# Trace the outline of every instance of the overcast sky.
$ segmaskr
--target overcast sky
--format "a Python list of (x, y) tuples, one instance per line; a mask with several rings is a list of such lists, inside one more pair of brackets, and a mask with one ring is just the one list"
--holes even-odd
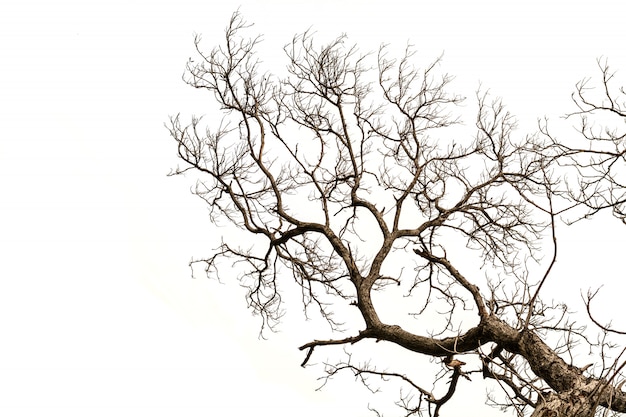
[[(188, 87), (180, 80), (186, 60), (193, 55), (193, 33), (201, 33), (207, 48), (222, 40), (225, 25), (236, 7), (264, 36), (265, 66), (282, 64), (281, 46), (310, 26), (326, 39), (344, 32), (366, 52), (385, 42), (401, 48), (410, 40), (424, 63), (444, 52), (443, 68), (456, 77), (455, 91), (471, 98), (480, 82), (503, 99), (523, 127), (534, 128), (537, 116), (558, 117), (573, 109), (569, 96), (579, 78), (598, 75), (595, 59), (603, 55), (626, 83), (626, 55), (624, 51), (623, 7), (619, 1), (444, 1), (242, 0), (82, 1), (3, 0), (0, 7), (0, 241), (2, 245), (0, 280), (0, 414), (10, 416), (172, 416), (253, 415), (264, 417), (337, 415), (366, 416), (369, 398), (363, 389), (341, 382), (316, 393), (321, 367), (303, 370), (298, 346), (317, 336), (289, 328), (265, 341), (258, 340), (258, 321), (250, 316), (238, 286), (190, 278), (189, 259), (207, 254), (219, 237), (207, 218), (205, 206), (188, 191), (194, 179), (165, 177), (176, 165), (175, 146), (163, 124), (171, 114), (202, 114), (212, 96)], [(619, 257), (619, 234), (586, 235), (584, 224), (568, 239), (572, 251), (563, 255), (564, 264), (575, 262), (584, 286), (597, 258)], [(567, 282), (568, 296), (579, 303), (578, 286)], [(591, 281), (600, 284), (609, 276), (605, 272)], [(396, 392), (382, 394), (390, 401), (396, 399)]]

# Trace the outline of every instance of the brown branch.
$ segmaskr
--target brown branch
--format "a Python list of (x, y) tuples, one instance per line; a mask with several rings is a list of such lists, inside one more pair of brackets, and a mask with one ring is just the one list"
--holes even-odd
[(304, 360), (301, 364), (302, 367), (304, 367), (310, 358), (312, 354), (315, 347), (320, 346), (337, 345), (346, 344), (353, 344), (369, 336), (367, 331), (362, 331), (359, 335), (337, 340), (315, 340), (299, 347), (299, 350), (309, 349), (306, 356)]
[(612, 333), (620, 335), (626, 335), (626, 331), (621, 331), (613, 329), (608, 326), (603, 325), (599, 323), (591, 313), (591, 302), (599, 292), (599, 289), (598, 289), (592, 294), (590, 290), (588, 291), (586, 299), (584, 299), (585, 304), (588, 317), (594, 324), (604, 331), (608, 333)]

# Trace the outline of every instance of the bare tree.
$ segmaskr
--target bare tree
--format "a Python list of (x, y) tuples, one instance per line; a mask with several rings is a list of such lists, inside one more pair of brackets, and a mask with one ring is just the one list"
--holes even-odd
[[(226, 239), (210, 257), (192, 261), (192, 267), (202, 264), (212, 277), (236, 270), (247, 291), (247, 303), (262, 319), (263, 329), (276, 327), (283, 314), (283, 298), (290, 288), (297, 288), (306, 317), (325, 320), (330, 332), (301, 346), (304, 367), (319, 350), (339, 345), (346, 346), (345, 357), (325, 366), (326, 379), (342, 373), (353, 373), (374, 390), (376, 381), (396, 380), (403, 388), (398, 403), (406, 415), (436, 415), (465, 382), (477, 376), (494, 381), (504, 392), (492, 402), (534, 416), (592, 416), (600, 409), (626, 413), (626, 396), (621, 390), (623, 361), (592, 368), (579, 367), (570, 352), (579, 341), (605, 348), (606, 342), (591, 342), (569, 319), (565, 305), (546, 304), (539, 295), (556, 261), (557, 241), (555, 225), (562, 211), (583, 203), (595, 209), (610, 205), (623, 216), (624, 196), (614, 193), (611, 184), (619, 184), (610, 167), (601, 180), (610, 190), (600, 202), (593, 180), (577, 195), (561, 191), (558, 161), (593, 172), (607, 162), (593, 159), (586, 166), (576, 159), (581, 150), (564, 148), (545, 129), (543, 134), (520, 136), (515, 133), (515, 121), (502, 102), (479, 90), (475, 128), (460, 126), (458, 105), (464, 99), (448, 91), (452, 78), (440, 72), (440, 58), (420, 69), (410, 47), (396, 60), (383, 45), (376, 54), (362, 54), (342, 36), (325, 45), (318, 45), (309, 31), (297, 36), (284, 48), (288, 63), (285, 77), (264, 72), (254, 52), (261, 38), (243, 36), (249, 25), (235, 12), (226, 31), (224, 44), (204, 53), (199, 36), (195, 43), (200, 60), (188, 62), (185, 81), (194, 87), (211, 91), (225, 115), (219, 126), (207, 130), (198, 117), (184, 124), (178, 115), (168, 125), (184, 165), (174, 173), (195, 172), (199, 178), (194, 192), (208, 204), (213, 221), (226, 220), (250, 236), (246, 244)], [(407, 370), (385, 371), (373, 365), (377, 357), (363, 363), (353, 360), (351, 351), (369, 340), (393, 344), (408, 352), (436, 359), (442, 369), (431, 385), (420, 384)], [(389, 322), (381, 319), (385, 295), (400, 295), (412, 304), (411, 321)], [(617, 99), (604, 108), (585, 100), (585, 82), (579, 85), (577, 101), (584, 116), (600, 109), (625, 115)], [(599, 140), (584, 124), (583, 132), (588, 139)], [(623, 136), (611, 136), (613, 143), (623, 143)]]

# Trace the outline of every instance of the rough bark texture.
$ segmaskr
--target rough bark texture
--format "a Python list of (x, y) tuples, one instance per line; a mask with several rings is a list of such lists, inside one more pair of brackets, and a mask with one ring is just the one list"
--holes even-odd
[(563, 416), (572, 417), (594, 417), (596, 406), (589, 397), (582, 396), (577, 392), (569, 392), (560, 394), (554, 393), (550, 393), (540, 402), (531, 415), (533, 417), (559, 417)]
[(535, 334), (530, 330), (518, 331), (494, 316), (488, 316), (477, 326), (458, 338), (434, 339), (417, 336), (405, 331), (398, 326), (382, 326), (381, 331), (365, 331), (366, 337), (374, 337), (392, 342), (412, 351), (433, 356), (443, 356), (453, 352), (461, 353), (473, 350), (489, 342), (494, 342), (510, 352), (523, 356), (536, 376), (540, 377), (554, 391), (542, 395), (532, 416), (563, 416), (582, 417), (593, 416), (599, 405), (620, 412), (626, 412), (626, 395), (604, 380), (586, 377), (580, 369), (569, 365)]

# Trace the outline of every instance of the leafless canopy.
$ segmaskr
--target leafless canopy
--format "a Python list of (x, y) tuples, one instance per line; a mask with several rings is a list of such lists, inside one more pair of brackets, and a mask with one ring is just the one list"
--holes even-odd
[[(556, 259), (555, 223), (560, 212), (581, 203), (595, 210), (609, 206), (624, 219), (624, 182), (616, 167), (624, 162), (624, 133), (606, 130), (603, 138), (588, 123), (589, 117), (603, 110), (624, 118), (624, 99), (611, 96), (608, 83), (613, 75), (603, 66), (605, 93), (603, 104), (594, 104), (586, 95), (587, 81), (579, 84), (575, 99), (583, 116), (583, 137), (608, 145), (601, 153), (562, 145), (545, 129), (537, 135), (517, 135), (514, 120), (501, 101), (480, 90), (476, 96), (477, 109), (473, 126), (460, 125), (458, 105), (463, 99), (449, 91), (452, 78), (440, 71), (439, 58), (419, 69), (411, 46), (397, 59), (383, 45), (377, 53), (363, 55), (343, 36), (319, 46), (310, 31), (295, 37), (284, 49), (287, 65), (284, 77), (265, 72), (255, 52), (261, 39), (244, 37), (249, 25), (235, 12), (226, 31), (224, 44), (206, 53), (196, 37), (199, 62), (189, 61), (184, 80), (194, 87), (212, 92), (225, 118), (207, 130), (199, 117), (187, 124), (174, 116), (168, 125), (184, 165), (174, 173), (194, 172), (199, 176), (195, 193), (207, 202), (214, 222), (226, 220), (249, 236), (244, 243), (226, 239), (209, 258), (192, 261), (218, 277), (223, 268), (239, 273), (239, 281), (246, 287), (249, 306), (262, 317), (263, 327), (274, 328), (281, 319), (284, 294), (297, 287), (306, 316), (327, 321), (330, 337), (311, 340), (302, 346), (304, 367), (324, 346), (342, 345), (351, 350), (367, 340), (386, 342), (434, 359), (451, 379), (438, 378), (428, 389), (416, 382), (408, 371), (383, 371), (373, 365), (355, 362), (348, 350), (344, 359), (326, 365), (326, 379), (351, 371), (370, 387), (375, 379), (394, 380), (403, 386), (399, 404), (407, 415), (435, 415), (472, 374), (495, 381), (505, 395), (492, 399), (496, 404), (515, 408), (519, 414), (593, 416), (598, 407), (626, 413), (626, 396), (619, 390), (621, 364), (584, 370), (563, 358), (577, 340), (586, 340), (568, 320), (565, 306), (544, 303), (539, 295)], [(410, 320), (401, 323), (381, 320), (385, 293), (411, 300)], [(561, 190), (559, 171), (563, 164), (579, 169), (578, 189)]]

